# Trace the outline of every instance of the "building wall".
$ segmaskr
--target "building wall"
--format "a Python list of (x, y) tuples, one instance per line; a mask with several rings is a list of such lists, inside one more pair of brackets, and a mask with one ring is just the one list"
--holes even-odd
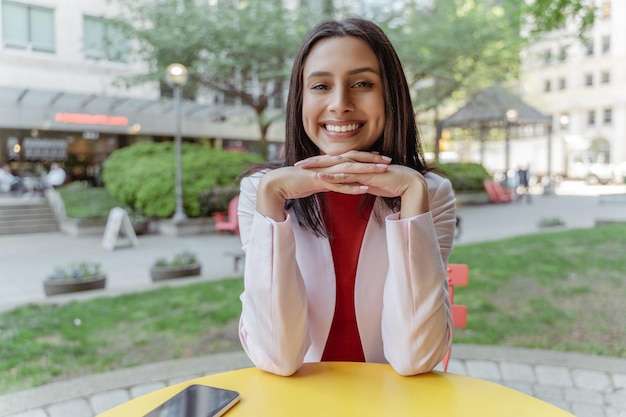
[[(553, 116), (553, 140), (566, 151), (576, 149), (588, 149), (594, 139), (605, 139), (609, 145), (608, 156), (609, 162), (618, 164), (626, 160), (626, 2), (622, 0), (595, 0), (599, 10), (596, 23), (589, 34), (589, 39), (593, 44), (593, 54), (587, 53), (587, 45), (575, 38), (573, 25), (551, 34), (542, 41), (535, 44), (525, 52), (520, 80), (524, 99), (544, 112)], [(610, 39), (610, 49), (603, 52), (603, 39)], [(560, 48), (567, 48), (567, 55), (563, 60), (559, 59)], [(610, 6), (610, 17), (603, 16), (603, 7)], [(611, 111), (611, 122), (604, 121), (605, 112)], [(610, 74), (610, 79), (607, 83), (602, 81), (603, 74)], [(547, 61), (546, 54), (549, 50), (553, 59)], [(588, 86), (587, 77), (592, 77), (593, 83)], [(595, 119), (593, 125), (589, 120), (593, 112)], [(561, 87), (561, 80), (565, 80), (565, 86)]]

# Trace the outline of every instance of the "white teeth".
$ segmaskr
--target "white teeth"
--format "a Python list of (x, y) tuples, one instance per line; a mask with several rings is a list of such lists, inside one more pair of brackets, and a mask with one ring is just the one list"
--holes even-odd
[(342, 126), (326, 124), (326, 129), (331, 132), (335, 132), (340, 133), (347, 132), (355, 130), (359, 128), (359, 124), (357, 123), (352, 123), (354, 124), (342, 125), (340, 125)]

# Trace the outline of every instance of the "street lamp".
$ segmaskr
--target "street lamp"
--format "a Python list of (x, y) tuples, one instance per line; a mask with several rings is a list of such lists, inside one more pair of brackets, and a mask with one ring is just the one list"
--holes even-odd
[(518, 110), (512, 109), (507, 110), (505, 115), (506, 117), (506, 127), (505, 150), (505, 175), (508, 180), (508, 172), (510, 168), (510, 147), (511, 125), (516, 122), (518, 115)]
[(183, 205), (182, 170), (181, 150), (182, 114), (181, 92), (182, 88), (186, 83), (188, 78), (188, 72), (186, 67), (178, 62), (167, 66), (166, 82), (173, 88), (175, 109), (175, 147), (176, 195), (176, 209), (172, 219), (176, 224), (188, 218), (187, 217)]

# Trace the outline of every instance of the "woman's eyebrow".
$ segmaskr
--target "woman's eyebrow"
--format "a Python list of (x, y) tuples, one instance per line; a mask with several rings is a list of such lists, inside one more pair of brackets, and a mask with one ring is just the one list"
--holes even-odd
[[(378, 71), (372, 67), (363, 67), (359, 68), (356, 68), (349, 71), (348, 70), (348, 75), (354, 75), (366, 72), (370, 72), (375, 74), (378, 75)], [(314, 71), (307, 76), (307, 78), (322, 77), (332, 76), (333, 74), (332, 72), (326, 71)]]

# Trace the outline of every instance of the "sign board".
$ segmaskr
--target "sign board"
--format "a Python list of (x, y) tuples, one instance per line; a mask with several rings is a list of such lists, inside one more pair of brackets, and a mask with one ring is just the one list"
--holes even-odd
[(132, 245), (135, 246), (139, 244), (138, 240), (131, 222), (126, 210), (119, 207), (115, 207), (110, 212), (105, 229), (102, 244), (103, 248), (107, 250), (112, 250), (115, 248), (117, 240), (120, 234), (122, 234), (129, 239)]

